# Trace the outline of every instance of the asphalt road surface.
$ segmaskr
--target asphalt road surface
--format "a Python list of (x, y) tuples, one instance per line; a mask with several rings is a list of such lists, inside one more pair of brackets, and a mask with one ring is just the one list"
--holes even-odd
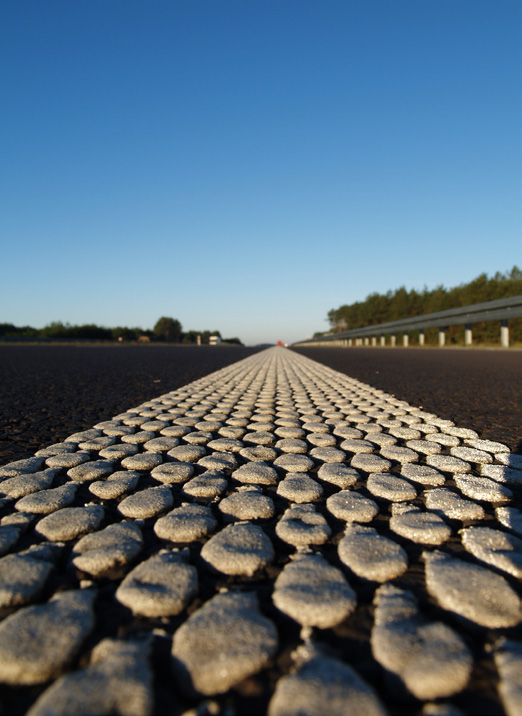
[[(37, 450), (131, 407), (188, 383), (254, 353), (258, 349), (237, 347), (113, 346), (36, 346), (0, 345), (0, 464), (31, 456)], [(522, 351), (517, 350), (384, 348), (298, 348), (298, 352), (335, 369), (466, 427), (474, 428), (482, 437), (506, 443), (512, 451), (522, 451)]]
[(294, 349), (299, 353), (350, 376), (394, 395), (441, 417), (453, 420), (457, 425), (474, 429), (483, 438), (506, 443), (513, 452), (522, 452), (522, 351), (515, 349), (502, 350), (498, 349), (378, 348), (337, 348), (318, 347)]
[(257, 349), (232, 346), (208, 346), (64, 345), (60, 346), (2, 345), (0, 349), (0, 464), (32, 456), (38, 449), (62, 440), (73, 432), (91, 427), (98, 422), (199, 378), (255, 353)]

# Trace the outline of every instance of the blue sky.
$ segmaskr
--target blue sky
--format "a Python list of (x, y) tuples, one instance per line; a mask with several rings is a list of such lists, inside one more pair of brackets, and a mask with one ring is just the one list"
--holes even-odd
[(178, 318), (185, 329), (216, 329), (249, 343), (297, 340), (327, 327), (326, 314), (331, 309), (387, 289), (451, 286), (522, 263), (522, 88), (522, 5), (519, 0), (76, 0), (5, 0), (0, 5), (1, 154), (0, 171), (0, 231), (1, 241), (0, 322), (41, 326), (53, 320), (152, 327), (161, 314)]

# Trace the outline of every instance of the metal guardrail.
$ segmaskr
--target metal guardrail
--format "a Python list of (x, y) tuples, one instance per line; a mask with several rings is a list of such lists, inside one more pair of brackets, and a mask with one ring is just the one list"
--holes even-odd
[(465, 343), (470, 346), (472, 342), (472, 324), (480, 322), (498, 320), (502, 322), (500, 331), (501, 343), (506, 348), (509, 344), (509, 336), (508, 319), (522, 318), (522, 294), (513, 297), (475, 304), (380, 324), (324, 335), (314, 340), (306, 340), (293, 344), (297, 346), (310, 345), (322, 345), (334, 342), (343, 345), (351, 345), (354, 339), (359, 346), (364, 338), (366, 346), (372, 338), (372, 345), (376, 345), (378, 335), (380, 338), (380, 344), (385, 346), (385, 337), (391, 334), (391, 344), (395, 345), (396, 334), (403, 331), (403, 345), (408, 345), (408, 331), (420, 330), (419, 343), (424, 346), (424, 330), (433, 327), (439, 327), (439, 345), (445, 345), (445, 329), (452, 325), (466, 325)]

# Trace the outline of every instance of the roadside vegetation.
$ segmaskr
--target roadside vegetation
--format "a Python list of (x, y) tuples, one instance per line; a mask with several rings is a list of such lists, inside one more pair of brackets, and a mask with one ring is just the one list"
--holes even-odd
[[(505, 298), (522, 294), (522, 271), (515, 265), (511, 270), (504, 273), (498, 272), (490, 277), (484, 272), (471, 281), (452, 288), (445, 288), (442, 284), (431, 290), (426, 287), (420, 292), (413, 289), (408, 291), (404, 286), (384, 294), (370, 293), (365, 300), (330, 310), (328, 316), (331, 332), (339, 332), (397, 320), (488, 301)], [(499, 321), (473, 324), (473, 343), (499, 344)], [(522, 343), (522, 319), (512, 319), (509, 323), (511, 342)], [(465, 326), (449, 326), (446, 341), (452, 343), (463, 343)], [(438, 330), (434, 328), (425, 330), (425, 339), (427, 344), (436, 344), (438, 340)], [(410, 336), (414, 342), (418, 335), (418, 331), (411, 331)], [(314, 338), (325, 334), (317, 332)]]
[(239, 338), (235, 337), (223, 339), (219, 330), (211, 331), (207, 329), (199, 331), (195, 330), (183, 331), (179, 320), (163, 316), (156, 323), (153, 329), (144, 329), (140, 327), (131, 327), (119, 326), (111, 328), (93, 324), (73, 325), (56, 321), (49, 324), (40, 329), (29, 326), (16, 326), (10, 323), (0, 323), (0, 340), (7, 342), (16, 341), (69, 341), (80, 340), (130, 342), (164, 342), (180, 344), (198, 344), (198, 335), (202, 345), (210, 344), (210, 336), (217, 336), (222, 343), (243, 345)]

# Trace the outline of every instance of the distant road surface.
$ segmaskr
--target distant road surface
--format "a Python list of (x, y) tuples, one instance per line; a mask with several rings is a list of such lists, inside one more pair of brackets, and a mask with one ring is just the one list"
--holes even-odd
[(460, 426), (475, 429), (483, 438), (503, 442), (513, 451), (522, 452), (522, 351), (517, 349), (401, 348), (341, 348), (313, 347), (293, 350), (363, 382), (370, 384), (437, 415), (452, 420)]
[[(26, 346), (0, 345), (0, 464), (31, 456), (36, 450), (63, 439), (68, 435), (206, 375), (256, 352), (256, 348), (191, 346)], [(522, 449), (522, 351), (396, 348), (302, 348), (297, 351), (330, 367), (388, 392), (466, 427), (473, 427), (483, 437), (504, 442), (514, 451)]]
[(0, 345), (0, 464), (32, 456), (38, 449), (62, 440), (73, 432), (91, 427), (96, 423), (199, 378), (255, 353), (258, 349), (231, 346), (89, 345), (36, 346), (32, 345)]

